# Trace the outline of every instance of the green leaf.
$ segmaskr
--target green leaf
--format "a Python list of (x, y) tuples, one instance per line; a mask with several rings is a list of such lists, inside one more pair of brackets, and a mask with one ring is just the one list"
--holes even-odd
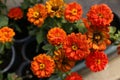
[(111, 26), (109, 27), (110, 29), (109, 33), (112, 34), (114, 34), (116, 31), (116, 27)]
[(0, 43), (0, 54), (4, 54), (4, 46), (5, 48), (4, 44)]
[(45, 34), (43, 30), (41, 29), (36, 35), (36, 39), (38, 44), (39, 44), (45, 40)]
[[(0, 60), (0, 64), (4, 63), (2, 62), (4, 61)], [(0, 78), (0, 80), (1, 80), (1, 79)]]
[(76, 24), (76, 27), (80, 33), (84, 34), (87, 30), (83, 22), (82, 21), (81, 19), (80, 22), (79, 20)]
[(54, 48), (55, 47), (50, 44), (47, 44), (43, 46), (42, 49), (45, 50), (50, 50)]
[(10, 49), (12, 45), (12, 43), (5, 43), (5, 47), (8, 49)]
[(12, 73), (8, 73), (7, 78), (9, 80), (15, 80), (13, 77), (14, 74)]
[(0, 80), (3, 80), (3, 75), (4, 74), (0, 73)]
[(5, 26), (9, 25), (8, 24), (8, 17), (1, 15), (0, 16), (0, 27)]

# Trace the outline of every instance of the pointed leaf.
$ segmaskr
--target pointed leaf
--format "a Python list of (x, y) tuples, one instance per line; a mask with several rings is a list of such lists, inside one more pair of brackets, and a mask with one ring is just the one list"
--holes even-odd
[(0, 16), (0, 27), (5, 26), (9, 25), (8, 24), (8, 17), (1, 15)]

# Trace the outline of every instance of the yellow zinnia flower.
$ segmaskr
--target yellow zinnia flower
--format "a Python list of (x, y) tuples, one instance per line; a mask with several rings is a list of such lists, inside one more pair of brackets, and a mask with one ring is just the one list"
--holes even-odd
[(50, 0), (46, 2), (46, 6), (48, 13), (50, 16), (50, 17), (54, 17), (55, 16), (59, 18), (59, 16), (60, 18), (62, 14), (63, 15), (64, 8), (65, 4), (63, 0)]

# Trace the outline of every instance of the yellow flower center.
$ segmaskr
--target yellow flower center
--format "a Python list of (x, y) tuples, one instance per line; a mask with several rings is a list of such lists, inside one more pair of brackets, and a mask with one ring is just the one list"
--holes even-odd
[(79, 49), (78, 48), (77, 45), (72, 45), (72, 49), (75, 50)]
[(98, 34), (96, 37), (95, 35), (95, 40), (100, 40), (101, 38)]
[(42, 64), (38, 65), (40, 66), (40, 69), (44, 69), (45, 68), (45, 64), (40, 63)]
[(71, 13), (72, 15), (76, 15), (77, 13), (77, 9), (72, 9)]
[(33, 14), (34, 19), (35, 18), (39, 18), (39, 12), (35, 11)]
[(100, 61), (102, 60), (98, 59), (96, 60), (97, 64), (100, 64), (102, 62)]

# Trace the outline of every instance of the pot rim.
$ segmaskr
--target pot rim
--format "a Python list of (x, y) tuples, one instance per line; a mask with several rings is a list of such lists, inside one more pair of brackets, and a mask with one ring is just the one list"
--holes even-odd
[(0, 73), (4, 73), (8, 71), (11, 67), (13, 64), (15, 60), (15, 50), (14, 46), (11, 46), (12, 54), (11, 60), (7, 67), (5, 67), (2, 71), (1, 69)]

